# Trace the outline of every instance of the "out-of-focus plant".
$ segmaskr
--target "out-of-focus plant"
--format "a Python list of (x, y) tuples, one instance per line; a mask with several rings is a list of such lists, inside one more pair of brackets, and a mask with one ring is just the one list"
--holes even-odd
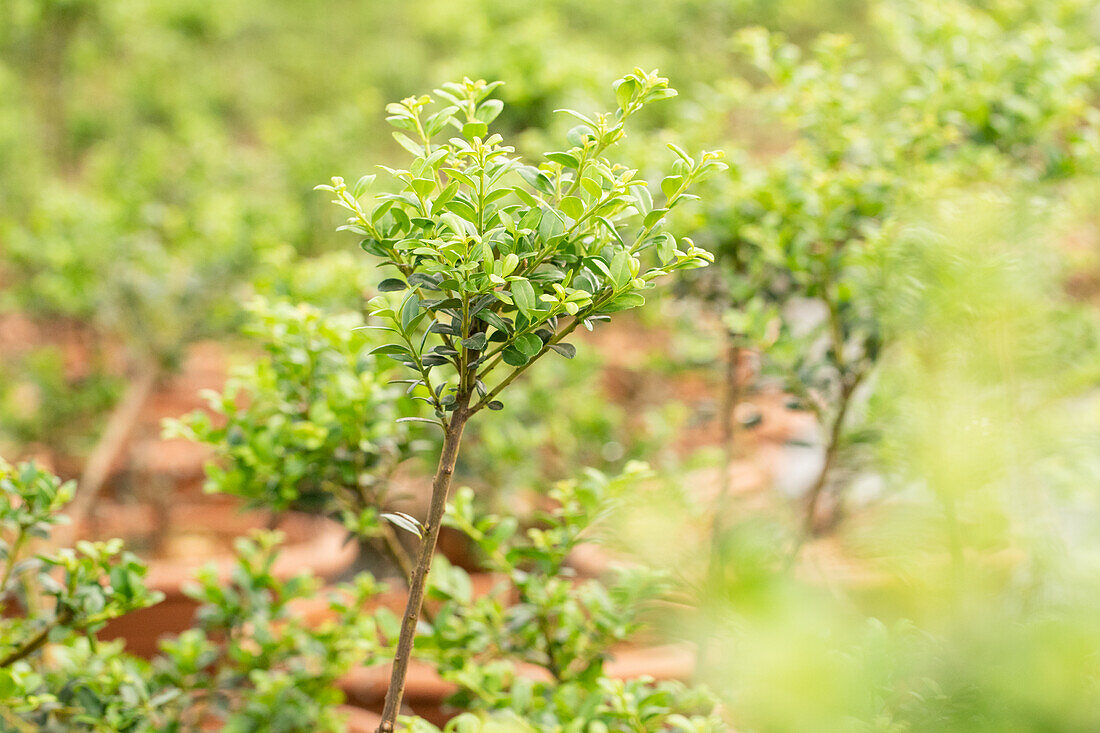
[(202, 604), (197, 613), (195, 627), (162, 644), (162, 654), (152, 661), (154, 683), (176, 694), (162, 715), (169, 722), (168, 730), (199, 731), (217, 723), (225, 731), (344, 731), (343, 719), (336, 708), (343, 698), (335, 682), (351, 668), (378, 653), (380, 632), (373, 615), (361, 612), (364, 606), (380, 589), (370, 574), (360, 574), (354, 582), (336, 587), (328, 600), (334, 617), (314, 629), (294, 613), (293, 602), (318, 596), (321, 582), (305, 573), (283, 582), (270, 572), (278, 553), (279, 534), (267, 532), (237, 542), (238, 563), (228, 587), (211, 568), (199, 573), (197, 585), (188, 593)]
[(64, 518), (60, 513), (74, 487), (28, 463), (13, 467), (0, 461), (0, 677), (0, 731), (86, 731), (98, 733), (207, 730), (214, 723), (229, 731), (343, 731), (337, 707), (342, 698), (335, 681), (353, 665), (377, 654), (379, 633), (374, 617), (361, 609), (380, 588), (369, 574), (336, 589), (328, 602), (333, 619), (313, 628), (291, 612), (293, 602), (316, 597), (320, 583), (306, 573), (282, 582), (271, 574), (280, 539), (278, 533), (263, 533), (237, 542), (238, 564), (227, 585), (212, 567), (202, 571), (190, 595), (201, 603), (196, 627), (163, 644), (163, 653), (151, 663), (125, 654), (122, 643), (97, 643), (95, 633), (108, 621), (157, 602), (160, 598), (144, 586), (145, 566), (123, 549), (121, 541), (79, 542), (72, 548), (26, 557)]
[(289, 245), (272, 251), (267, 267), (252, 280), (251, 286), (257, 295), (274, 301), (278, 300), (294, 303), (303, 303), (330, 312), (364, 312), (369, 298), (376, 293), (379, 280), (377, 270), (355, 253), (342, 249), (324, 253), (315, 257), (301, 257)]
[(736, 366), (744, 349), (763, 349), (763, 371), (777, 377), (799, 407), (813, 411), (822, 427), (825, 460), (806, 497), (804, 530), (816, 529), (818, 505), (842, 447), (844, 424), (857, 389), (866, 379), (881, 350), (881, 334), (868, 297), (877, 283), (866, 267), (876, 234), (902, 181), (894, 141), (872, 136), (874, 121), (869, 96), (858, 92), (860, 81), (871, 76), (870, 68), (860, 63), (851, 44), (838, 37), (821, 38), (805, 61), (797, 48), (759, 29), (741, 34), (742, 47), (774, 84), (761, 93), (767, 104), (795, 126), (796, 140), (790, 150), (772, 162), (756, 165), (748, 161), (736, 167), (736, 178), (722, 211), (714, 212), (714, 235), (722, 265), (709, 284), (726, 313), (727, 339), (723, 439), (730, 457), (734, 410), (741, 397)]
[(413, 455), (417, 436), (413, 425), (396, 419), (415, 412), (410, 399), (388, 381), (396, 376), (397, 364), (369, 352), (374, 345), (359, 313), (329, 313), (308, 305), (256, 299), (247, 307), (252, 319), (246, 333), (263, 347), (266, 357), (236, 369), (222, 392), (207, 395), (212, 413), (199, 410), (179, 421), (169, 421), (166, 432), (208, 444), (215, 449), (215, 457), (207, 466), (206, 491), (242, 496), (252, 506), (283, 512), (294, 509), (338, 517), (362, 540), (377, 539), (407, 579), (413, 568), (392, 527), (380, 518), (390, 498), (392, 475), (398, 466)]
[[(29, 216), (2, 218), (0, 232), (6, 242), (4, 269), (9, 270), (15, 285), (5, 293), (5, 306), (17, 308), (42, 321), (51, 318), (79, 319), (100, 338), (115, 337), (125, 347), (128, 384), (87, 460), (71, 512), (82, 517), (104, 483), (147, 398), (161, 378), (179, 365), (187, 347), (197, 340), (231, 331), (240, 319), (240, 297), (247, 279), (260, 267), (266, 251), (280, 242), (285, 221), (270, 212), (260, 213), (263, 196), (242, 186), (243, 167), (211, 137), (206, 153), (182, 155), (175, 142), (150, 133), (134, 141), (133, 150), (105, 153), (86, 163), (84, 177), (97, 182), (95, 193), (58, 182), (43, 190)], [(163, 171), (177, 169), (178, 175), (165, 176)], [(236, 193), (229, 194), (221, 187), (230, 186)]]
[[(123, 550), (121, 541), (79, 542), (73, 547), (26, 557), (29, 551), (50, 535), (50, 529), (61, 521), (60, 510), (71, 499), (74, 487), (30, 463), (14, 466), (0, 462), (0, 608), (0, 722), (6, 730), (55, 730), (45, 726), (47, 721), (71, 719), (75, 725), (87, 722), (86, 705), (95, 705), (104, 722), (121, 725), (132, 715), (125, 710), (148, 701), (148, 696), (127, 696), (134, 691), (105, 673), (94, 687), (81, 686), (77, 677), (52, 686), (42, 668), (45, 647), (54, 645), (71, 649), (61, 654), (62, 662), (71, 654), (80, 656), (84, 637), (90, 637), (109, 620), (157, 602), (160, 598), (144, 586), (145, 569), (134, 556)], [(43, 726), (34, 727), (23, 715), (39, 716)]]
[[(606, 151), (623, 137), (626, 120), (650, 102), (675, 95), (664, 78), (638, 70), (615, 84), (618, 111), (593, 117), (570, 111), (580, 124), (569, 133), (569, 149), (549, 153), (540, 166), (524, 165), (488, 126), (504, 106), (489, 97), (498, 84), (468, 81), (446, 85), (435, 93), (446, 105), (430, 113), (431, 96), (412, 97), (388, 107), (397, 141), (414, 157), (408, 170), (387, 169), (399, 185), (399, 192), (376, 195), (366, 209), (360, 201), (375, 177), (366, 175), (350, 188), (340, 178), (321, 188), (335, 194), (335, 203), (351, 212), (346, 228), (364, 237), (362, 247), (397, 272), (380, 286), (382, 290), (411, 291), (394, 301), (380, 301), (375, 314), (396, 340), (377, 349), (413, 370), (409, 389), (433, 408), (434, 419), (419, 418), (442, 428), (444, 436), (427, 522), (411, 527), (422, 536), (380, 731), (393, 731), (427, 580), (466, 421), (482, 409), (502, 409), (498, 396), (535, 361), (552, 351), (570, 358), (576, 348), (564, 341), (575, 329), (644, 303), (643, 293), (661, 275), (706, 264), (711, 257), (687, 240), (680, 242), (660, 228), (668, 211), (689, 198), (687, 190), (695, 181), (723, 167), (719, 154), (706, 153), (697, 161), (676, 148), (675, 172), (663, 179), (658, 203), (635, 171), (605, 159)], [(461, 133), (442, 143), (434, 139), (447, 129)]]
[[(874, 68), (882, 77), (878, 101), (880, 111), (897, 119), (890, 131), (906, 134), (909, 155), (934, 160), (954, 159), (969, 178), (987, 167), (996, 176), (1007, 162), (1010, 175), (1017, 178), (1063, 178), (1094, 171), (1100, 157), (1100, 111), (1094, 105), (1100, 85), (1100, 54), (1091, 38), (1082, 38), (1072, 23), (1081, 21), (1082, 2), (1049, 2), (1050, 14), (1029, 15), (1027, 3), (941, 3), (934, 10), (906, 1), (878, 4), (875, 28), (896, 58)], [(1058, 18), (1058, 7), (1069, 17)]]
[[(524, 490), (542, 491), (574, 470), (578, 464), (610, 470), (653, 453), (667, 435), (658, 429), (642, 430), (627, 409), (604, 397), (599, 390), (573, 392), (570, 387), (575, 384), (597, 384), (603, 362), (595, 354), (581, 352), (574, 359), (551, 362), (511, 389), (508, 410), (488, 414), (471, 428), (457, 466), (458, 477), (474, 486), (492, 489), (490, 501)], [(664, 415), (653, 407), (652, 413)]]
[(43, 347), (15, 356), (0, 367), (0, 442), (17, 445), (38, 444), (68, 448), (74, 443), (78, 443), (93, 431), (96, 416), (111, 408), (117, 399), (121, 382), (96, 363), (82, 365), (84, 373), (74, 377), (67, 372), (64, 353), (55, 348)]
[[(662, 574), (642, 569), (623, 570), (609, 585), (599, 580), (577, 581), (565, 565), (566, 558), (582, 542), (591, 525), (608, 514), (651, 473), (643, 464), (632, 463), (619, 475), (609, 476), (590, 469), (581, 480), (560, 481), (549, 495), (554, 504), (524, 535), (514, 517), (476, 514), (472, 490), (459, 491), (444, 521), (470, 536), (483, 554), (485, 567), (505, 578), (492, 595), (472, 599), (469, 578), (461, 568), (436, 566), (431, 593), (444, 602), (427, 633), (418, 640), (418, 653), (433, 662), (444, 678), (460, 686), (453, 702), (471, 713), (460, 717), (448, 730), (494, 730), (481, 716), (506, 730), (568, 731), (573, 730), (639, 731), (724, 731), (712, 697), (706, 691), (649, 679), (613, 680), (604, 673), (604, 662), (615, 654), (613, 645), (627, 641), (640, 627), (639, 615), (667, 586)], [(531, 666), (542, 669), (541, 676), (531, 673)], [(433, 730), (421, 723), (412, 730)]]
[[(805, 53), (779, 35), (753, 28), (738, 35), (738, 46), (768, 82), (748, 95), (749, 107), (787, 122), (792, 141), (786, 152), (761, 163), (746, 156), (738, 166), (720, 208), (711, 210), (707, 243), (723, 265), (709, 272), (703, 289), (723, 308), (728, 332), (724, 436), (729, 451), (734, 408), (741, 397), (734, 366), (743, 348), (763, 350), (763, 372), (779, 377), (797, 405), (815, 412), (823, 432), (824, 461), (807, 494), (803, 525), (806, 532), (830, 523), (817, 512), (847, 446), (868, 436), (851, 428), (851, 403), (860, 386), (868, 381), (885, 343), (875, 300), (886, 279), (881, 256), (884, 226), (896, 220), (909, 203), (934, 194), (940, 185), (989, 177), (1045, 181), (1091, 171), (1098, 160), (1098, 114), (1091, 104), (1100, 70), (1100, 54), (1065, 41), (1066, 32), (1047, 20), (1015, 20), (963, 3), (941, 4), (933, 14), (906, 3), (881, 3), (873, 25), (889, 42), (884, 56), (870, 60), (849, 38), (823, 35)], [(1002, 42), (1017, 49), (1005, 54)]]
[(869, 418), (882, 431), (873, 458), (888, 492), (836, 539), (844, 555), (808, 560), (800, 577), (787, 573), (777, 542), (759, 542), (759, 528), (747, 521), (736, 528), (721, 566), (721, 612), (709, 615), (715, 688), (728, 694), (733, 722), (738, 729), (786, 731), (1086, 731), (1100, 722), (1090, 700), (1097, 690), (1096, 661), (1100, 639), (1091, 617), (1100, 591), (1095, 581), (1100, 520), (1093, 487), (1100, 420), (1096, 397), (1100, 360), (1095, 311), (1069, 302), (1060, 291), (1057, 242), (1066, 226), (1058, 207), (1036, 196), (1030, 184), (1006, 190), (1003, 182), (964, 192), (943, 189), (939, 200), (908, 211), (885, 253), (891, 278), (876, 305), (893, 346), (878, 365), (881, 386), (872, 397)]

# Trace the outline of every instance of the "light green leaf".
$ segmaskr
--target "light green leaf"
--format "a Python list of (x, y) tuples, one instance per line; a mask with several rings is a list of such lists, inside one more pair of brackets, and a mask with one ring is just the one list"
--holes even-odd
[(537, 308), (537, 302), (534, 290), (530, 282), (524, 279), (517, 279), (511, 282), (510, 290), (513, 296), (516, 307), (525, 314), (528, 314)]

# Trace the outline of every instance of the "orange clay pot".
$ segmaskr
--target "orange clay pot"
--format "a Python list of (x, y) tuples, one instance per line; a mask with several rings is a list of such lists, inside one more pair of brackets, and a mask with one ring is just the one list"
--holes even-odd
[[(624, 645), (615, 649), (604, 667), (607, 676), (618, 679), (633, 679), (645, 676), (658, 681), (672, 680), (689, 681), (693, 676), (697, 665), (693, 646), (686, 644), (668, 644), (652, 647)], [(445, 700), (459, 690), (457, 686), (442, 679), (430, 664), (414, 660), (409, 666), (403, 703), (417, 715), (437, 725), (442, 725), (461, 712), (446, 705)], [(391, 664), (356, 669), (341, 679), (340, 685), (350, 703), (369, 709), (381, 709), (390, 680)], [(516, 668), (519, 675), (537, 681), (550, 681), (551, 677), (544, 668), (529, 664), (519, 664)]]
[[(228, 583), (236, 561), (231, 549), (233, 539), (268, 525), (269, 515), (262, 512), (240, 512), (234, 505), (213, 502), (177, 505), (168, 509), (167, 526), (186, 533), (175, 541), (167, 558), (149, 560), (147, 587), (165, 594), (162, 602), (111, 621), (98, 635), (102, 640), (124, 639), (129, 653), (151, 658), (156, 653), (158, 640), (165, 635), (177, 634), (191, 627), (198, 604), (183, 593), (185, 585), (194, 581), (196, 572), (207, 565), (213, 565), (221, 582)], [(349, 567), (356, 557), (356, 544), (345, 542), (346, 532), (340, 525), (327, 519), (301, 514), (288, 514), (275, 526), (287, 536), (272, 571), (277, 578), (287, 579), (307, 569), (325, 581), (332, 580)], [(145, 534), (157, 524), (151, 508), (143, 505), (118, 506), (107, 509), (100, 505), (96, 537), (125, 537)]]

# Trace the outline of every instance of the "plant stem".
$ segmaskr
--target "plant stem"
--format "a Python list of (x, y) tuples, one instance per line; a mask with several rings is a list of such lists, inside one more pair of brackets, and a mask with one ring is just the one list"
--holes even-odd
[(849, 379), (845, 379), (841, 391), (837, 412), (829, 431), (825, 457), (822, 467), (807, 496), (802, 533), (803, 538), (814, 534), (814, 519), (820, 499), (837, 458), (844, 421), (855, 391), (862, 378), (862, 372)]
[(8, 556), (5, 565), (2, 577), (0, 577), (0, 612), (6, 606), (7, 587), (9, 583), (20, 553), (28, 536), (24, 527), (19, 525), (16, 536), (8, 547)]
[(160, 370), (146, 364), (134, 381), (130, 383), (121, 401), (112, 412), (104, 431), (86, 463), (77, 486), (77, 491), (68, 509), (72, 531), (76, 531), (78, 527), (89, 514), (105, 483), (111, 468), (133, 431), (144, 405), (159, 379)]
[(53, 629), (68, 623), (71, 619), (71, 615), (65, 610), (56, 618), (42, 629), (32, 638), (0, 660), (0, 668), (5, 668), (37, 651), (47, 643), (50, 633)]
[(409, 595), (402, 623), (381, 721), (376, 733), (393, 733), (401, 703), (417, 625), (421, 612), (426, 584), (445, 510), (451, 482), (458, 455), (465, 424), (470, 414), (468, 409), (469, 393), (462, 389), (462, 394), (447, 426), (437, 469), (433, 482), (432, 494), (428, 517), (409, 588)]
[[(736, 334), (727, 328), (722, 396), (720, 408), (720, 433), (723, 450), (723, 460), (719, 482), (719, 492), (713, 509), (710, 552), (706, 576), (706, 589), (717, 589), (722, 587), (721, 570), (723, 560), (722, 553), (723, 536), (728, 522), (730, 496), (732, 492), (731, 471), (736, 453), (735, 439), (736, 435), (735, 409), (740, 402), (741, 394), (738, 372), (742, 349)], [(708, 652), (710, 644), (702, 637), (696, 659), (697, 672), (703, 674), (708, 664)]]
[[(728, 330), (726, 334), (725, 365), (722, 397), (720, 409), (720, 432), (723, 449), (723, 468), (719, 483), (719, 491), (713, 519), (712, 534), (712, 551), (716, 553), (725, 522), (731, 491), (731, 471), (736, 453), (735, 439), (736, 431), (735, 411), (741, 399), (738, 371), (742, 350), (736, 334)], [(712, 562), (717, 559), (712, 555)]]

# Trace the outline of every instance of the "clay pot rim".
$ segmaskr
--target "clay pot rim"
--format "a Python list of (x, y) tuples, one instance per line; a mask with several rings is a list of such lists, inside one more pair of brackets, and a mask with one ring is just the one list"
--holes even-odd
[[(614, 647), (605, 665), (605, 673), (610, 678), (626, 680), (647, 677), (657, 681), (688, 681), (694, 677), (696, 670), (696, 647), (688, 642), (672, 642), (663, 644), (641, 645), (627, 643)], [(439, 703), (459, 690), (458, 686), (441, 678), (430, 663), (414, 659), (408, 670), (405, 697), (410, 703)], [(350, 698), (363, 701), (381, 700), (385, 695), (391, 673), (392, 661), (356, 668), (340, 679), (339, 685)], [(519, 662), (516, 666), (517, 675), (535, 681), (550, 681), (549, 673), (540, 666)]]
[[(290, 511), (279, 519), (275, 528), (285, 533), (286, 539), (271, 571), (276, 578), (286, 580), (308, 568), (317, 577), (329, 579), (337, 576), (353, 563), (358, 551), (355, 543), (346, 541), (347, 531), (339, 524), (327, 518)], [(177, 526), (202, 528), (214, 534), (236, 538), (247, 535), (249, 531), (265, 527), (269, 513), (255, 510), (241, 511), (237, 505), (226, 502), (198, 502), (190, 501), (172, 506), (169, 510), (169, 522)], [(148, 573), (145, 579), (148, 588), (163, 592), (168, 598), (182, 596), (182, 586), (194, 581), (196, 571), (213, 564), (219, 582), (228, 582), (237, 561), (232, 551), (200, 557), (147, 559)], [(108, 505), (109, 511), (100, 512), (98, 535), (102, 537), (126, 536), (126, 528), (152, 525), (155, 514), (153, 507), (141, 504), (127, 505)]]

